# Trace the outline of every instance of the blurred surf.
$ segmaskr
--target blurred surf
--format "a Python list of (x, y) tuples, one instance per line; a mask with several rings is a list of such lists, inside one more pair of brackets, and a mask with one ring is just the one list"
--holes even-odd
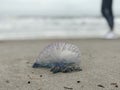
[[(84, 37), (82, 38), (89, 37), (98, 37), (103, 35), (107, 32), (109, 28), (107, 27), (106, 22), (103, 18), (99, 17), (64, 17), (55, 17), (57, 18), (49, 17), (0, 17), (0, 40), (11, 39), (33, 39), (40, 38), (44, 39), (49, 38), (71, 38), (69, 37), (75, 38)], [(120, 20), (118, 17), (116, 20), (116, 32), (119, 33), (120, 33), (119, 28), (120, 30)]]

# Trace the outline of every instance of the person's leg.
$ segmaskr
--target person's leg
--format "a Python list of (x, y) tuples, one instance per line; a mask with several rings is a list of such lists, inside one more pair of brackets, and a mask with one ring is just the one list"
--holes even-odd
[(102, 9), (101, 10), (103, 15), (107, 21), (111, 31), (113, 31), (114, 27), (114, 18), (112, 10), (112, 0), (103, 0), (102, 3)]

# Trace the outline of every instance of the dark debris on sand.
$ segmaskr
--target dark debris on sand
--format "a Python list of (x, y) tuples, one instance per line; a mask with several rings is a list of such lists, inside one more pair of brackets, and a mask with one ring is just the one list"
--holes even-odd
[(116, 83), (112, 83), (109, 85), (112, 85), (116, 87), (117, 88), (118, 88), (118, 84)]
[(32, 82), (28, 81), (27, 83), (30, 84)]
[(82, 81), (77, 81), (77, 83), (80, 83)]
[(73, 89), (73, 88), (68, 87), (64, 87), (64, 89), (74, 90)]
[(102, 85), (100, 84), (96, 86), (99, 86), (97, 87), (106, 88)]

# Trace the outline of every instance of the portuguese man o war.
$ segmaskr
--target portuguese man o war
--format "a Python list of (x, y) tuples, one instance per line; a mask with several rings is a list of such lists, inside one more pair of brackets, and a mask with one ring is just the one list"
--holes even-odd
[(54, 73), (62, 72), (64, 73), (76, 71), (81, 71), (82, 69), (80, 67), (80, 62), (81, 56), (79, 48), (75, 45), (63, 42), (56, 42), (54, 43), (53, 43), (44, 48), (37, 58), (35, 63), (33, 64), (33, 68), (50, 68), (50, 71)]

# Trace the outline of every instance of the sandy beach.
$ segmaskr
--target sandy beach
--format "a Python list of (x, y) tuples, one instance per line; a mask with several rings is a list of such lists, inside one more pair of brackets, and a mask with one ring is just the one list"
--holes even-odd
[[(8, 41), (0, 41), (0, 90), (120, 90), (120, 39), (113, 40), (93, 39), (70, 39), (68, 40), (34, 40)], [(49, 70), (50, 69), (34, 69), (33, 70), (32, 65), (35, 61), (36, 57), (38, 56), (40, 51), (46, 46), (51, 43), (57, 41), (65, 41), (76, 45), (80, 48), (82, 56), (81, 59), (81, 68), (84, 70), (79, 72), (65, 73), (52, 74)]]

